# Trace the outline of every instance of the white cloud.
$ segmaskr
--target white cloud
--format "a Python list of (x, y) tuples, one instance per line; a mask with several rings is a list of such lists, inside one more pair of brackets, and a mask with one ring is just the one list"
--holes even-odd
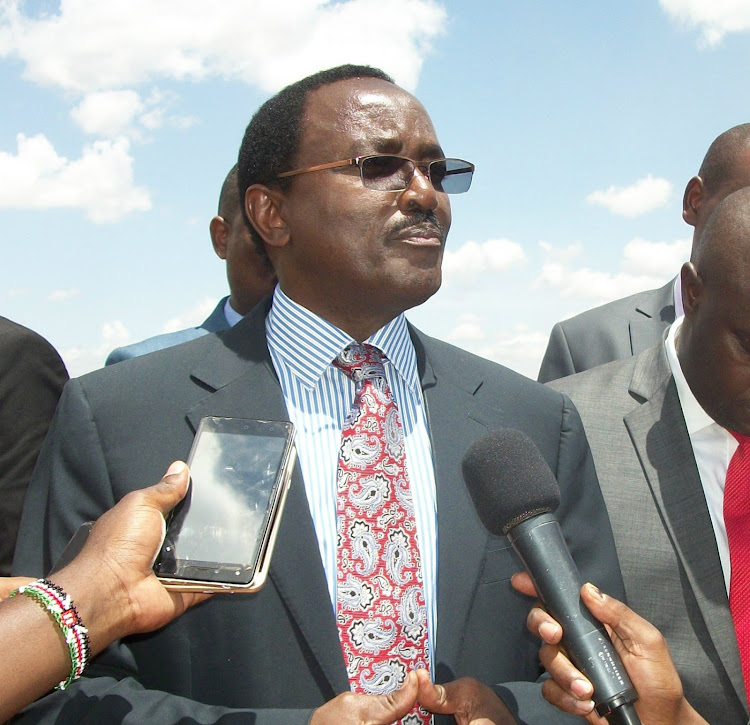
[(635, 217), (663, 206), (667, 203), (672, 191), (672, 185), (667, 179), (655, 178), (651, 174), (627, 187), (610, 186), (605, 191), (595, 191), (586, 196), (586, 201), (592, 204), (603, 206), (614, 214), (629, 217)]
[(117, 221), (129, 212), (150, 210), (151, 202), (146, 190), (133, 185), (132, 160), (128, 139), (122, 138), (98, 141), (84, 147), (80, 158), (73, 161), (58, 155), (49, 140), (42, 133), (31, 137), (17, 134), (17, 155), (0, 151), (0, 208), (72, 208), (84, 210), (89, 219), (97, 223)]
[(203, 322), (213, 310), (217, 303), (217, 299), (205, 297), (190, 309), (179, 315), (167, 321), (162, 328), (162, 333), (168, 333), (196, 326)]
[(446, 284), (472, 284), (480, 275), (488, 272), (493, 273), (499, 273), (504, 272), (513, 267), (524, 264), (527, 258), (520, 244), (506, 239), (493, 239), (480, 244), (474, 241), (468, 241), (456, 250), (446, 249), (444, 253), (443, 266), (443, 273)]
[(661, 286), (678, 273), (682, 263), (689, 257), (690, 240), (678, 240), (672, 243), (652, 242), (637, 238), (625, 245), (619, 265), (622, 271), (614, 273), (600, 271), (587, 266), (576, 268), (571, 264), (572, 256), (563, 254), (546, 243), (542, 243), (546, 258), (540, 273), (532, 284), (532, 288), (557, 290), (561, 298), (586, 301), (592, 305), (597, 305), (641, 291)]
[(81, 290), (76, 288), (69, 289), (56, 290), (49, 294), (47, 298), (50, 301), (59, 302), (68, 300), (78, 296), (81, 294)]
[(673, 242), (652, 242), (639, 238), (635, 238), (626, 245), (623, 251), (623, 258), (622, 267), (625, 272), (636, 275), (644, 275), (668, 278), (677, 274), (683, 263), (689, 259), (692, 243), (692, 239), (677, 240)]
[(0, 56), (18, 58), (23, 64), (26, 79), (82, 94), (96, 91), (121, 89), (163, 79), (197, 81), (218, 77), (239, 80), (271, 92), (315, 70), (348, 62), (375, 64), (390, 72), (405, 88), (415, 88), (424, 57), (431, 49), (432, 40), (443, 31), (448, 14), (436, 0), (256, 0), (223, 0), (219, 3), (208, 3), (203, 0), (132, 0), (114, 5), (96, 0), (61, 0), (58, 12), (32, 16), (24, 14), (25, 4), (22, 0), (0, 0)]
[(721, 42), (725, 34), (735, 32), (741, 32), (750, 30), (750, 4), (745, 0), (660, 0), (660, 4), (663, 10), (675, 20), (686, 27), (699, 29), (701, 33), (699, 44), (704, 47), (715, 47)]
[(109, 137), (121, 135), (129, 130), (138, 114), (143, 110), (143, 104), (138, 93), (131, 90), (121, 90), (119, 91), (106, 91), (91, 93), (86, 96), (79, 105), (72, 109), (71, 114), (74, 120), (86, 133)]
[(478, 315), (466, 314), (460, 317), (457, 323), (445, 339), (476, 354), (511, 368), (527, 376), (535, 379), (538, 373), (539, 366), (548, 342), (548, 334), (530, 329), (525, 325), (518, 325), (509, 330), (496, 332), (496, 320), (484, 322), (492, 332), (488, 333), (484, 328), (482, 319)]

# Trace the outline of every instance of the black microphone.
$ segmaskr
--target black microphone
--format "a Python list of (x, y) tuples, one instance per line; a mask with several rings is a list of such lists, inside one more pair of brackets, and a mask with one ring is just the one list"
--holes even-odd
[(633, 704), (637, 694), (602, 624), (596, 620), (582, 602), (580, 592), (583, 582), (566, 544), (554, 513), (560, 503), (560, 492), (554, 475), (531, 439), (519, 430), (503, 429), (491, 432), (475, 442), (467, 451), (462, 462), (463, 475), (480, 519), (489, 532), (497, 536), (506, 535), (532, 578), (541, 599), (550, 613), (563, 628), (562, 643), (573, 662), (593, 685), (596, 712), (613, 725), (641, 725)]

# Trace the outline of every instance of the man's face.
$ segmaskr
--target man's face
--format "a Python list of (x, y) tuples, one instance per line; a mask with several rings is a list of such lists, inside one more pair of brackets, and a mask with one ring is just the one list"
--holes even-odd
[(730, 279), (716, 281), (710, 278), (703, 288), (697, 310), (691, 312), (686, 309), (687, 318), (683, 326), (685, 341), (677, 341), (680, 361), (693, 394), (709, 415), (721, 426), (750, 436), (750, 283), (739, 274), (730, 275)]
[[(364, 187), (356, 166), (311, 172), (293, 177), (279, 208), (289, 231), (289, 241), (274, 261), (282, 288), (289, 296), (356, 337), (370, 334), (398, 314), (428, 299), (440, 286), (443, 249), (451, 218), (447, 194), (435, 190), (426, 178), (417, 172), (407, 189), (400, 192), (375, 191)], [(444, 156), (429, 116), (416, 98), (390, 83), (370, 78), (341, 81), (319, 88), (309, 94), (302, 123), (301, 141), (294, 168), (301, 168), (375, 153), (398, 154), (424, 163)]]

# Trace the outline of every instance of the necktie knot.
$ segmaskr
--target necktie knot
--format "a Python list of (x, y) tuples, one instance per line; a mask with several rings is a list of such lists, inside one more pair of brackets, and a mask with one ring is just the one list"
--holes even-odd
[(383, 362), (384, 357), (378, 349), (370, 345), (353, 343), (349, 345), (334, 359), (333, 364), (340, 369), (357, 384), (369, 378), (385, 377)]

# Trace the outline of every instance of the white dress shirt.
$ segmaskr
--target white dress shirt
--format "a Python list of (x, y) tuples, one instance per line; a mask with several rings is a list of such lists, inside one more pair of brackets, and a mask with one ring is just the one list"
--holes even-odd
[(685, 379), (676, 352), (675, 339), (685, 317), (679, 317), (672, 325), (665, 341), (667, 357), (677, 388), (678, 395), (708, 507), (718, 549), (728, 595), (731, 574), (728, 542), (723, 514), (723, 503), (726, 475), (729, 463), (738, 446), (738, 442), (731, 433), (719, 425), (708, 415), (695, 398)]
[[(344, 420), (354, 404), (355, 383), (331, 362), (345, 347), (355, 341), (350, 336), (290, 299), (277, 286), (266, 322), (266, 333), (270, 355), (279, 379), (290, 419), (295, 424), (297, 452), (334, 611), (336, 606), (336, 475)], [(405, 438), (406, 462), (414, 503), (427, 614), (430, 657), (432, 663), (436, 631), (437, 561), (436, 500), (433, 462), (425, 408), (418, 374), (416, 356), (404, 316), (400, 315), (364, 341), (383, 352), (385, 373), (399, 411)]]

